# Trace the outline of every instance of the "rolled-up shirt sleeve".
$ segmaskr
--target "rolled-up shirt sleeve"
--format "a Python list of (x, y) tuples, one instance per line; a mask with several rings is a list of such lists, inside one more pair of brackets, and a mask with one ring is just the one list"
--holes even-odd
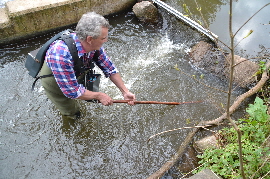
[[(105, 77), (109, 77), (113, 74), (118, 73), (118, 71), (114, 64), (107, 55), (103, 47), (101, 47), (99, 51), (98, 58), (97, 62), (96, 60), (95, 62), (98, 67), (102, 70), (105, 76)], [(94, 56), (94, 53), (93, 54)]]
[(74, 65), (71, 54), (70, 53), (68, 48), (64, 42), (60, 40), (58, 40), (53, 43), (48, 50), (46, 54), (45, 60), (50, 69), (51, 69), (57, 83), (59, 87), (65, 96), (69, 98), (74, 99), (80, 97), (85, 91), (85, 87), (81, 84), (79, 84), (76, 78), (74, 70)]

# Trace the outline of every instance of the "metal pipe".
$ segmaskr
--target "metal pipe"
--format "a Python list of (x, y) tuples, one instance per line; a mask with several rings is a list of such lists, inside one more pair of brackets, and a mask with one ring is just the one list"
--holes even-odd
[(163, 8), (181, 20), (197, 30), (208, 37), (213, 41), (215, 41), (218, 37), (218, 36), (206, 29), (196, 22), (185, 16), (181, 13), (179, 12), (175, 9), (171, 7), (165, 3), (159, 0), (151, 0), (159, 6)]

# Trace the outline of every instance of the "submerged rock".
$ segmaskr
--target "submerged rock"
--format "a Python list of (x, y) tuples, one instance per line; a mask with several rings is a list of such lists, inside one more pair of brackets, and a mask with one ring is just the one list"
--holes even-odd
[(218, 142), (216, 136), (212, 135), (213, 136), (208, 136), (195, 142), (194, 143), (194, 147), (196, 150), (201, 152), (205, 150), (205, 149), (212, 148), (217, 148), (218, 146)]
[(204, 169), (204, 170), (200, 172), (189, 178), (187, 179), (220, 179), (214, 172), (209, 169)]
[(143, 2), (136, 3), (133, 7), (133, 11), (137, 18), (141, 21), (147, 23), (153, 24), (157, 24), (158, 22), (158, 11), (156, 7), (151, 2), (147, 1), (141, 1)]
[[(229, 79), (230, 66), (231, 56), (230, 54), (226, 54), (214, 47), (210, 44), (202, 41), (193, 46), (189, 54), (191, 58), (191, 63), (196, 67), (202, 69), (215, 75), (222, 79)], [(256, 63), (252, 62), (237, 55), (235, 55), (234, 58), (234, 65), (235, 63), (234, 71), (234, 75), (233, 82), (243, 88), (247, 88), (251, 86), (251, 85), (256, 79), (257, 78), (253, 75), (258, 71), (259, 67)]]
[[(233, 81), (238, 84), (242, 87), (244, 87), (248, 86), (256, 80), (256, 76), (254, 74), (259, 70), (259, 66), (255, 63), (251, 61), (241, 57), (237, 55), (234, 55), (234, 64), (236, 65), (234, 68), (234, 76)], [(229, 76), (229, 69), (231, 58), (231, 54), (229, 54), (226, 59), (226, 67), (225, 76), (226, 74), (228, 78)]]
[(196, 150), (195, 150), (193, 146), (188, 146), (187, 148), (179, 160), (177, 165), (178, 165), (177, 167), (180, 172), (181, 170), (181, 173), (188, 173), (194, 169), (195, 168), (199, 166), (198, 161), (199, 163), (199, 159), (197, 158), (197, 154), (198, 154)]

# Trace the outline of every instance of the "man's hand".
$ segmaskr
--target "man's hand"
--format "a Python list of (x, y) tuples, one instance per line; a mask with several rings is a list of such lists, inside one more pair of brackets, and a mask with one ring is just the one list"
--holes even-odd
[(110, 76), (110, 80), (117, 86), (122, 93), (124, 97), (125, 100), (129, 100), (131, 101), (127, 103), (130, 105), (134, 105), (135, 103), (134, 104), (135, 99), (136, 99), (134, 94), (130, 92), (129, 91), (126, 87), (119, 73), (115, 73), (117, 74), (114, 74)]
[(100, 92), (94, 92), (87, 90), (85, 90), (85, 92), (82, 96), (78, 97), (78, 99), (87, 100), (95, 99), (99, 101), (100, 101), (100, 103), (106, 106), (112, 105), (113, 103), (111, 97), (104, 93)]
[(99, 100), (101, 104), (107, 106), (114, 104), (113, 103), (113, 102), (111, 98), (111, 97), (104, 93), (100, 93), (97, 98), (98, 102)]
[(134, 100), (135, 102), (135, 98), (136, 99), (134, 94), (130, 92), (126, 92), (128, 93), (123, 93), (124, 99), (127, 100), (131, 100), (127, 103), (130, 105), (135, 105)]

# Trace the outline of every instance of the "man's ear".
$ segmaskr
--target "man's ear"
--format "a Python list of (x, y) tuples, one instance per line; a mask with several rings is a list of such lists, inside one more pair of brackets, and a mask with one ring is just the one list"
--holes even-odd
[(93, 39), (93, 37), (91, 36), (87, 36), (86, 40), (90, 45)]

